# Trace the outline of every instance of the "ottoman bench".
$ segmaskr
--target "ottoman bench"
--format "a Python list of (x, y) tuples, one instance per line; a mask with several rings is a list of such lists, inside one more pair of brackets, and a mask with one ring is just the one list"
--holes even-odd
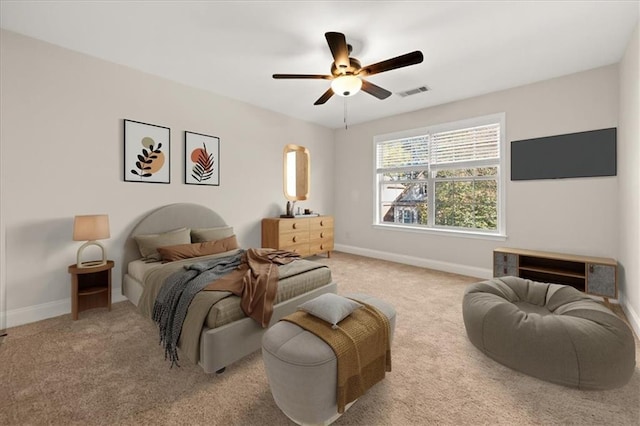
[[(290, 419), (299, 424), (329, 424), (339, 417), (336, 401), (337, 375), (337, 362), (335, 354), (329, 345), (315, 335), (290, 322), (280, 321), (270, 328), (263, 336), (262, 347), (263, 360), (272, 394), (277, 405)], [(347, 297), (375, 307), (388, 318), (390, 327), (389, 337), (391, 342), (395, 327), (396, 311), (390, 304), (371, 296), (363, 294), (352, 294)], [(350, 408), (350, 403), (345, 409)]]
[(629, 381), (635, 369), (635, 343), (633, 335), (627, 324), (611, 311), (574, 288), (569, 286), (536, 282), (523, 278), (507, 276), (470, 285), (466, 290), (463, 299), (463, 319), (470, 342), (491, 358), (513, 369), (552, 383), (584, 389), (610, 389), (622, 386)]

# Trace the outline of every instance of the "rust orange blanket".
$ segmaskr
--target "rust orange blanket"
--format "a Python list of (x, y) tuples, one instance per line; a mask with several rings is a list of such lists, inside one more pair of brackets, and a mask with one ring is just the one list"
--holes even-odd
[(273, 304), (276, 295), (279, 275), (277, 266), (286, 264), (301, 257), (297, 254), (289, 251), (269, 249), (255, 249), (251, 248), (246, 251), (237, 269), (206, 286), (203, 290), (207, 291), (211, 290), (228, 291), (241, 298), (241, 307), (244, 313), (266, 328), (270, 322), (273, 311)]

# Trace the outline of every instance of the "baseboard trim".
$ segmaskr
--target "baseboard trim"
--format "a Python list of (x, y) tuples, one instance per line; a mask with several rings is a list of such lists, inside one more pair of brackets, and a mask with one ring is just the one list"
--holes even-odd
[(620, 291), (619, 298), (619, 302), (621, 307), (625, 313), (626, 316), (637, 337), (640, 338), (640, 316), (633, 308), (626, 297), (627, 296)]
[[(13, 327), (22, 325), (71, 313), (71, 298), (67, 298), (60, 300), (27, 307), (10, 310), (6, 312), (7, 329)], [(128, 300), (121, 293), (121, 288), (112, 287), (112, 303)]]
[[(492, 270), (447, 262), (440, 261), (369, 249), (339, 244), (335, 244), (335, 250), (347, 253), (421, 267), (485, 279), (492, 278)], [(65, 299), (28, 307), (11, 310), (6, 312), (6, 329), (70, 313), (71, 309), (71, 298)], [(640, 336), (640, 316), (633, 308), (621, 292), (619, 299), (620, 304), (637, 336)], [(112, 303), (129, 300), (122, 294), (121, 288), (113, 288), (112, 289)]]
[[(334, 245), (335, 250), (347, 253), (405, 264), (448, 272), (485, 279), (491, 279), (494, 272), (490, 269), (485, 269), (447, 262), (440, 261), (375, 250), (358, 247), (339, 244)], [(618, 301), (631, 325), (636, 335), (640, 337), (640, 316), (633, 308), (624, 294), (620, 293)]]
[(492, 269), (487, 269), (447, 262), (387, 252), (339, 244), (334, 245), (335, 250), (347, 253), (384, 260), (447, 272), (484, 279), (489, 279), (493, 277), (493, 273)]

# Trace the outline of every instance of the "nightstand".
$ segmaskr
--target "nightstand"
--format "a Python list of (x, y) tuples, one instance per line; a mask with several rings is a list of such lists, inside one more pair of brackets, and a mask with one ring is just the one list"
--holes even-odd
[(111, 272), (114, 265), (114, 261), (108, 260), (106, 264), (93, 267), (80, 268), (75, 264), (69, 266), (68, 270), (71, 275), (72, 281), (71, 291), (72, 309), (72, 314), (73, 320), (77, 320), (79, 312), (98, 307), (107, 307), (110, 312), (111, 308)]

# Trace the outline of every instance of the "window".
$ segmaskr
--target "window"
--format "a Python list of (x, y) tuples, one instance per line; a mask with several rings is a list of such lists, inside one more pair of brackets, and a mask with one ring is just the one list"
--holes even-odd
[(376, 224), (409, 228), (504, 235), (502, 165), (504, 114), (490, 116), (410, 131), (399, 134), (376, 136), (374, 140), (375, 148)]

